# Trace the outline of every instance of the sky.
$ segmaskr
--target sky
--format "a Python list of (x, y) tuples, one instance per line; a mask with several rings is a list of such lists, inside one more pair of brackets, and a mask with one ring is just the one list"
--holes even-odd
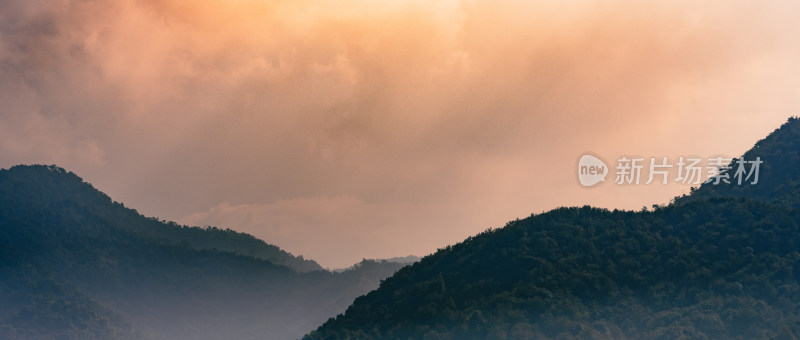
[(800, 4), (795, 2), (707, 1), (335, 0), (12, 0), (0, 2), (0, 168), (21, 164), (55, 164), (74, 172), (108, 195), (146, 215), (190, 225), (213, 225), (245, 232), (331, 268), (345, 267), (363, 259), (426, 254), (489, 228), (501, 227), (508, 221), (562, 206), (588, 205), (629, 210), (666, 202), (690, 189), (683, 184), (616, 185), (611, 176), (592, 189), (579, 185), (576, 168), (581, 154), (599, 155), (612, 169), (619, 156), (665, 157), (727, 155), (735, 158), (800, 110)]

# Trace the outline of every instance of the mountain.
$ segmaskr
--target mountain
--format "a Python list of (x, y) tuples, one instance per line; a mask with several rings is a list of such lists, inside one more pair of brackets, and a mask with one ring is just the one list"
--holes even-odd
[(11, 195), (14, 204), (47, 205), (71, 201), (117, 227), (128, 230), (145, 237), (200, 250), (207, 249), (214, 249), (257, 258), (288, 267), (299, 272), (322, 270), (321, 266), (314, 261), (296, 257), (251, 235), (230, 230), (213, 227), (204, 228), (180, 226), (173, 222), (161, 221), (154, 218), (145, 218), (135, 210), (127, 208), (122, 204), (111, 200), (108, 196), (85, 183), (75, 174), (54, 166), (18, 166), (4, 171), (0, 179), (0, 190)]
[[(173, 222), (161, 221), (148, 230), (140, 231), (146, 235), (167, 242), (177, 243), (195, 249), (202, 250), (214, 249), (257, 258), (268, 261), (274, 264), (282, 265), (301, 273), (324, 270), (317, 262), (309, 259), (304, 259), (302, 255), (296, 257), (274, 245), (269, 244), (249, 234), (238, 232), (228, 229), (221, 229), (213, 226), (209, 226), (204, 228), (196, 227), (179, 226)], [(169, 228), (163, 228), (165, 222)]]
[(657, 207), (652, 211), (612, 211), (587, 207), (561, 208), (508, 223), (504, 228), (486, 231), (426, 257), (383, 281), (378, 289), (356, 299), (348, 309), (303, 338), (311, 339), (798, 339), (800, 332), (800, 210), (796, 210), (798, 169), (796, 152), (800, 147), (800, 122), (794, 117), (744, 155), (748, 159), (758, 156), (765, 161), (760, 184), (743, 188), (702, 186), (689, 197), (677, 198), (675, 204)]
[[(743, 161), (754, 161), (759, 158), (762, 162), (759, 167), (758, 183), (754, 185), (747, 183), (740, 185), (735, 181), (703, 184), (687, 196), (676, 198), (675, 202), (681, 204), (690, 201), (702, 200), (712, 197), (744, 197), (779, 204), (794, 209), (800, 208), (800, 117), (791, 117), (788, 121), (766, 137), (755, 144), (753, 148), (740, 157)], [(729, 175), (733, 175), (738, 166), (736, 157), (730, 163)]]
[(190, 228), (144, 216), (115, 202), (74, 174), (58, 167), (35, 165), (0, 170), (0, 339), (285, 339), (298, 338), (329, 317), (340, 312), (358, 296), (376, 287), (381, 279), (390, 275), (404, 265), (382, 261), (363, 261), (350, 270), (340, 273), (318, 270), (315, 262), (296, 257), (249, 235), (216, 228)]
[(394, 262), (399, 263), (410, 264), (416, 262), (418, 262), (421, 258), (417, 256), (411, 255), (407, 255), (409, 256), (400, 257), (396, 257), (385, 259), (388, 262)]
[[(361, 263), (365, 261), (373, 261), (382, 262), (397, 263), (405, 265), (411, 264), (420, 260), (420, 258), (416, 256), (412, 255), (401, 257), (395, 257), (384, 259), (377, 259), (373, 260), (363, 259)], [(346, 268), (332, 270), (335, 272), (344, 272), (356, 268), (360, 263), (354, 265)]]

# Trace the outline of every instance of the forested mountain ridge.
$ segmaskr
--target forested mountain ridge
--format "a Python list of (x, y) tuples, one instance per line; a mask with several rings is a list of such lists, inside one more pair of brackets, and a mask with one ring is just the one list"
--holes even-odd
[(800, 169), (772, 161), (780, 156), (792, 165), (800, 143), (800, 122), (794, 117), (744, 156), (761, 158), (772, 166), (760, 174), (764, 189), (700, 188), (696, 197), (678, 199), (676, 204), (655, 207), (654, 211), (612, 211), (587, 207), (561, 208), (508, 223), (505, 227), (485, 232), (444, 248), (384, 280), (379, 289), (357, 299), (342, 316), (334, 317), (304, 338), (310, 339), (797, 339), (800, 331), (800, 214), (792, 202), (793, 179), (800, 177)]
[(741, 159), (745, 161), (754, 161), (758, 159), (762, 162), (759, 167), (758, 183), (754, 185), (749, 183), (740, 184), (736, 181), (712, 183), (704, 183), (689, 195), (676, 198), (674, 202), (681, 204), (690, 201), (706, 199), (710, 197), (742, 197), (780, 204), (795, 209), (800, 208), (800, 117), (792, 117), (777, 129), (758, 142), (740, 157), (732, 159), (728, 173), (732, 178), (737, 168), (737, 159)]
[[(381, 261), (363, 261), (352, 269), (341, 273), (319, 270), (303, 272), (259, 258), (258, 252), (291, 261), (289, 253), (275, 253), (272, 247), (247, 235), (216, 229), (188, 228), (142, 216), (112, 200), (75, 175), (55, 166), (17, 166), (0, 172), (0, 339), (288, 339), (300, 337), (330, 316), (342, 311), (356, 297), (376, 287), (380, 279), (390, 275), (403, 265)], [(306, 261), (295, 257), (294, 265)]]
[(146, 237), (186, 246), (196, 249), (215, 249), (258, 258), (277, 264), (286, 266), (298, 272), (305, 272), (324, 269), (314, 261), (292, 255), (251, 235), (217, 227), (189, 227), (140, 215), (136, 210), (127, 208), (122, 203), (116, 202), (73, 173), (55, 166), (34, 165), (32, 166), (16, 166), (9, 169), (0, 169), (0, 190), (5, 193), (4, 198), (11, 200), (16, 204), (26, 204), (32, 206), (46, 205), (50, 208), (60, 208), (64, 205), (91, 213), (116, 227), (126, 229)]

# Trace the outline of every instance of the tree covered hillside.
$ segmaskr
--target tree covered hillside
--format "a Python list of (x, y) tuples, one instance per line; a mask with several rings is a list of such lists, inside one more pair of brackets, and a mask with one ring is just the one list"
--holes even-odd
[(358, 296), (376, 287), (379, 281), (395, 272), (402, 264), (377, 261), (364, 261), (350, 270), (340, 273), (314, 270), (316, 263), (292, 256), (249, 235), (213, 228), (189, 228), (144, 217), (112, 200), (75, 175), (55, 166), (17, 166), (0, 172), (0, 339), (281, 339), (298, 338), (329, 317), (340, 312)]
[[(794, 209), (800, 208), (800, 117), (792, 117), (779, 128), (763, 139), (757, 142), (752, 149), (743, 154), (740, 158), (746, 161), (753, 161), (758, 158), (763, 162), (759, 168), (758, 184), (752, 185), (748, 184), (739, 185), (734, 181), (727, 183), (722, 181), (717, 184), (707, 183), (702, 185), (687, 196), (676, 198), (676, 203), (680, 204), (690, 201), (706, 199), (712, 197), (742, 197), (775, 203)], [(737, 167), (735, 158), (730, 163), (731, 168), (728, 172), (732, 176)]]
[(759, 156), (765, 163), (758, 185), (738, 187), (704, 185), (691, 196), (678, 198), (675, 203), (648, 211), (612, 211), (588, 207), (559, 209), (508, 223), (505, 227), (485, 232), (445, 248), (386, 279), (377, 290), (357, 299), (344, 314), (332, 319), (304, 338), (311, 339), (796, 339), (800, 334), (800, 214), (797, 209), (800, 156), (800, 120), (794, 117), (744, 155), (748, 160)]

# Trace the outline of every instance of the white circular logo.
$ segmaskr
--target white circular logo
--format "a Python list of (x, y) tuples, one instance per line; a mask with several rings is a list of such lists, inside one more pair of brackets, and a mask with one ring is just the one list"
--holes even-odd
[(604, 162), (596, 157), (591, 155), (586, 154), (580, 157), (578, 164), (578, 177), (581, 184), (586, 187), (590, 187), (595, 185), (600, 182), (604, 182), (608, 172), (608, 168)]

